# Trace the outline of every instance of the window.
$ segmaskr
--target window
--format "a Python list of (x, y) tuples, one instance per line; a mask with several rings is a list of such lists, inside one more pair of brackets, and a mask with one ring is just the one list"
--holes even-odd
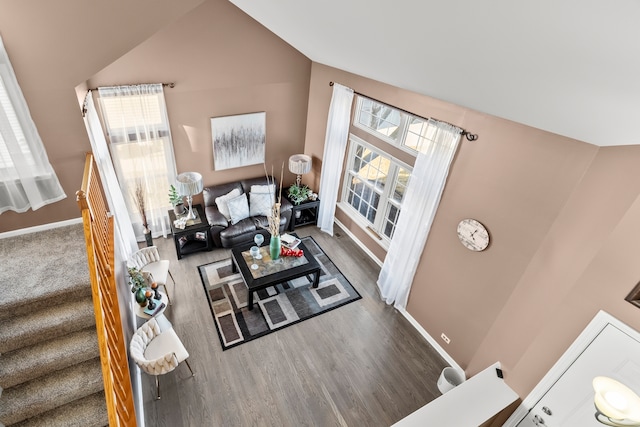
[(109, 146), (114, 166), (137, 237), (141, 239), (143, 229), (142, 218), (138, 211), (134, 196), (137, 187), (141, 184), (145, 197), (145, 211), (149, 227), (156, 236), (161, 234), (166, 236), (169, 229), (167, 212), (171, 205), (167, 196), (170, 183), (175, 183), (176, 170), (169, 124), (162, 85), (143, 85), (99, 88), (100, 104), (109, 142)]
[(426, 150), (428, 143), (433, 137), (435, 133), (435, 128), (428, 125), (428, 120), (362, 96), (358, 96), (354, 120), (354, 126), (362, 129), (372, 135), (413, 154)]
[(347, 165), (343, 187), (343, 194), (342, 201), (347, 203), (350, 209), (360, 220), (365, 221), (367, 226), (387, 240), (390, 240), (393, 235), (401, 207), (402, 201), (411, 173), (411, 168), (355, 136), (351, 134)]
[(386, 247), (393, 236), (402, 205), (404, 194), (412, 174), (412, 167), (395, 158), (390, 152), (400, 156), (403, 152), (415, 157), (421, 152), (426, 152), (436, 137), (437, 127), (426, 119), (377, 101), (358, 95), (352, 120), (352, 126), (365, 131), (358, 136), (351, 134), (349, 140), (349, 148), (344, 170), (341, 201), (341, 206), (346, 213), (364, 228), (368, 228), (380, 237), (380, 243)]

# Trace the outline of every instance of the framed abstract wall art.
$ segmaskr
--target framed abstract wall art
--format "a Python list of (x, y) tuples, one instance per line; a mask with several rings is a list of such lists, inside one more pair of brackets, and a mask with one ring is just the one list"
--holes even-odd
[(222, 170), (264, 163), (265, 157), (266, 127), (266, 112), (257, 112), (253, 113), (211, 118), (212, 141), (213, 147), (214, 171)]

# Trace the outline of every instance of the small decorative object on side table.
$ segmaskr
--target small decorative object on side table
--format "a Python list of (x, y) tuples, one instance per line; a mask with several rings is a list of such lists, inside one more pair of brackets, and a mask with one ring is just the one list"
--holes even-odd
[(174, 239), (176, 250), (177, 258), (180, 259), (187, 254), (205, 250), (208, 251), (212, 250), (213, 246), (209, 231), (209, 225), (204, 214), (203, 207), (199, 204), (193, 206), (193, 211), (196, 216), (196, 219), (185, 219), (187, 214), (176, 216), (173, 210), (168, 211), (171, 229)]
[(293, 232), (296, 227), (307, 225), (316, 225), (317, 223), (318, 212), (320, 201), (316, 196), (315, 200), (308, 199), (305, 201), (297, 205), (293, 203), (291, 220), (290, 222), (289, 231)]

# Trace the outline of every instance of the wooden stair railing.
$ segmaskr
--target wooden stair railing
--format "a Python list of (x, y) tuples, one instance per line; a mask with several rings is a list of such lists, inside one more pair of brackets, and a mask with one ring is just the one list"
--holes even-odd
[(75, 194), (82, 213), (84, 232), (91, 283), (104, 386), (109, 422), (110, 427), (129, 426), (136, 426), (136, 420), (126, 344), (124, 337), (119, 307), (114, 265), (114, 234), (113, 217), (107, 210), (98, 172), (92, 154), (86, 154), (85, 167), (81, 189)]

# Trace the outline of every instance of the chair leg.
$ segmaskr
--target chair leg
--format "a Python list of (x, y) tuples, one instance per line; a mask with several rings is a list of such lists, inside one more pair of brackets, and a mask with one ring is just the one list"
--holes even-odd
[(185, 359), (184, 361), (189, 369), (191, 373), (192, 378), (195, 375), (191, 368), (189, 363), (188, 360)]
[(161, 399), (160, 395), (159, 382), (158, 376), (156, 374), (155, 379), (156, 387), (157, 391), (156, 400), (160, 400)]
[(169, 269), (168, 272), (168, 273), (172, 280), (174, 284), (175, 287), (175, 283), (176, 283)]
[(168, 290), (166, 284), (161, 285), (164, 287), (166, 296), (167, 296), (168, 304), (171, 305), (172, 305), (171, 299), (170, 299)]

